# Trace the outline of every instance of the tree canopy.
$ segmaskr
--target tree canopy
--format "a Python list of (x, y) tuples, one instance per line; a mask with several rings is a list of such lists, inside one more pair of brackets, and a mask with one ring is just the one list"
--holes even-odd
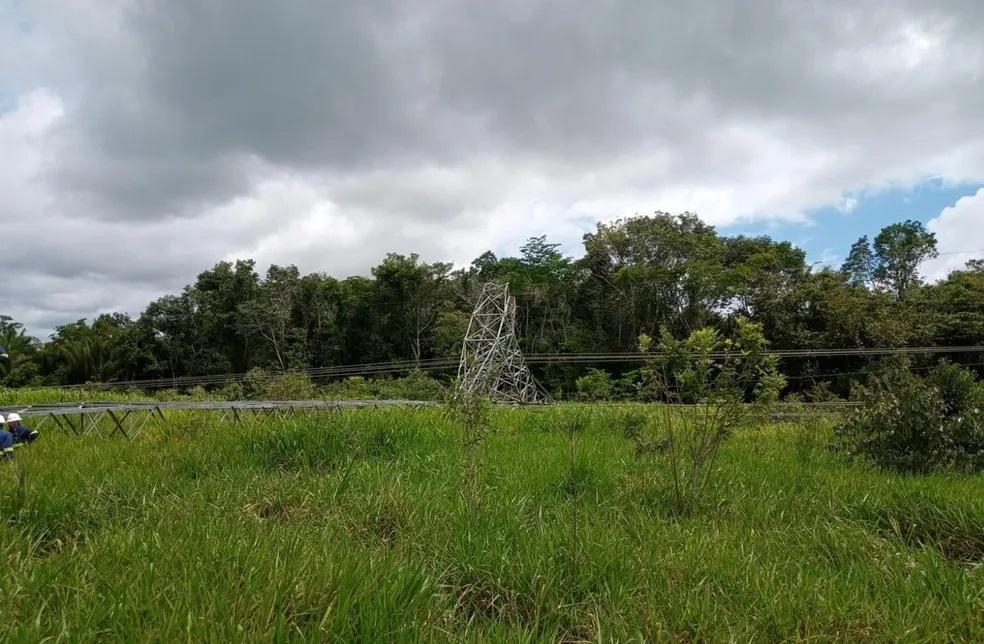
[[(488, 280), (507, 281), (517, 300), (519, 342), (524, 352), (633, 352), (640, 334), (657, 335), (664, 329), (680, 337), (707, 327), (733, 332), (739, 318), (756, 323), (772, 348), (868, 347), (919, 344), (961, 345), (984, 344), (984, 260), (975, 260), (936, 284), (923, 284), (919, 264), (936, 254), (936, 239), (918, 222), (905, 220), (856, 241), (840, 271), (810, 268), (802, 249), (767, 237), (723, 236), (692, 213), (658, 213), (599, 224), (583, 238), (584, 256), (572, 259), (545, 236), (530, 238), (514, 257), (485, 252), (465, 267), (423, 260), (416, 255), (387, 254), (368, 276), (338, 278), (319, 273), (304, 275), (294, 266), (270, 266), (261, 277), (253, 260), (216, 263), (180, 292), (153, 300), (139, 316), (112, 314), (62, 325), (45, 343), (28, 336), (19, 322), (0, 316), (0, 343), (11, 357), (0, 366), (0, 384), (11, 386), (242, 373), (254, 368), (279, 370), (400, 360), (416, 361), (457, 355), (477, 290)], [(851, 361), (811, 360), (782, 365), (790, 391), (805, 391), (818, 384), (821, 373), (845, 383), (860, 365)], [(537, 370), (537, 376), (552, 390), (574, 392), (579, 378), (598, 368), (607, 368), (616, 391), (637, 365), (556, 365)]]

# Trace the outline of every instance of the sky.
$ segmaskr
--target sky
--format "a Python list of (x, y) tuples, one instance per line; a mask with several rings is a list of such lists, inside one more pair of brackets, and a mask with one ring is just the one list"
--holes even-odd
[(559, 2), (528, 0), (481, 2), (438, 0), (358, 2), (229, 0), (0, 0), (0, 313), (12, 316), (42, 338), (58, 325), (111, 310), (139, 314), (151, 299), (179, 290), (218, 260), (248, 257), (336, 275), (365, 274), (388, 252), (417, 253), (426, 260), (466, 263), (485, 250), (512, 255), (528, 236), (546, 234), (574, 256), (595, 223), (655, 211), (694, 212), (726, 234), (765, 234), (803, 246), (812, 262), (837, 266), (855, 239), (900, 219), (919, 219), (937, 234), (941, 256), (922, 267), (927, 278), (938, 279), (984, 250), (984, 4), (976, 0), (806, 1)]

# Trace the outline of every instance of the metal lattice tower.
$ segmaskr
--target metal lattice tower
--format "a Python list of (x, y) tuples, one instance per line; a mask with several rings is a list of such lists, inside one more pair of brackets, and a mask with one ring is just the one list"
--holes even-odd
[(527, 403), (544, 402), (545, 398), (533, 378), (527, 366), (516, 337), (516, 299), (508, 294), (508, 286), (489, 282), (485, 284), (473, 311), (463, 343), (458, 375), (459, 389), (471, 393), (480, 393), (500, 402)]

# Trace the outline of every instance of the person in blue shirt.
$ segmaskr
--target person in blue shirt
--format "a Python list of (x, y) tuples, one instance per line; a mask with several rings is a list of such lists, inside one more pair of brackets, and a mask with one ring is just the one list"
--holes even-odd
[(12, 433), (8, 431), (6, 422), (2, 415), (0, 415), (0, 459), (7, 460), (12, 458), (14, 454), (14, 438)]
[(23, 423), (21, 417), (16, 413), (10, 413), (7, 417), (8, 432), (12, 434), (15, 445), (16, 444), (30, 443), (35, 441), (38, 437), (38, 431), (34, 430)]

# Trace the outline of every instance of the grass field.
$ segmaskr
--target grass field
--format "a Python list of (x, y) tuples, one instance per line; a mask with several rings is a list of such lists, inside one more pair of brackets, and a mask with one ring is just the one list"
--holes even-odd
[[(498, 412), (482, 452), (480, 506), (475, 510), (462, 493), (465, 465), (457, 429), (437, 409), (353, 411), (255, 427), (209, 424), (209, 415), (187, 415), (164, 433), (147, 433), (135, 441), (64, 437), (50, 431), (1, 469), (0, 588), (4, 603), (0, 634), (6, 641), (234, 641), (238, 640), (405, 641), (843, 640), (856, 641), (984, 640), (984, 477), (899, 477), (847, 462), (825, 449), (828, 427), (788, 424), (742, 429), (722, 452), (717, 480), (702, 509), (685, 517), (670, 513), (664, 472), (658, 460), (637, 460), (612, 408), (567, 407)], [(562, 417), (589, 414), (573, 468)]]

